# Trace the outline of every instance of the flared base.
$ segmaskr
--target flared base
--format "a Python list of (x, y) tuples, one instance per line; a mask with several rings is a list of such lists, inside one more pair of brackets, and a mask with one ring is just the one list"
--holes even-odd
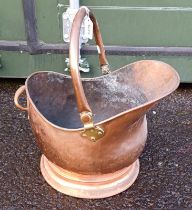
[(109, 197), (117, 194), (125, 190), (131, 186), (137, 178), (139, 171), (139, 160), (137, 160), (130, 166), (122, 169), (113, 173), (106, 174), (100, 175), (84, 175), (71, 172), (65, 170), (57, 166), (51, 162), (42, 154), (40, 166), (42, 174), (45, 179), (52, 187), (58, 191), (71, 196), (81, 198), (96, 199)]

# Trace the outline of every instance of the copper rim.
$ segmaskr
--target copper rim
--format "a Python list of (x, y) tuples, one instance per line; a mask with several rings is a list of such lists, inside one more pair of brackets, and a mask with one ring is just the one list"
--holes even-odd
[(128, 167), (124, 168), (123, 169), (113, 173), (98, 175), (86, 175), (78, 174), (73, 172), (67, 171), (57, 166), (51, 162), (42, 154), (40, 166), (42, 174), (48, 184), (58, 191), (67, 195), (80, 198), (95, 199), (104, 198), (112, 196), (124, 191), (132, 185), (135, 181), (139, 173), (139, 160), (137, 159), (133, 164)]

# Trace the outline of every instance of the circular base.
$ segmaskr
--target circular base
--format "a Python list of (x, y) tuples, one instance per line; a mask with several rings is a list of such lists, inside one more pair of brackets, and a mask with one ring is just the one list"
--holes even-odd
[(51, 162), (42, 154), (40, 166), (42, 174), (45, 179), (52, 187), (58, 191), (71, 196), (81, 198), (95, 199), (109, 197), (117, 194), (125, 190), (131, 186), (137, 178), (139, 171), (139, 161), (138, 159), (130, 166), (122, 169), (113, 173), (106, 174), (100, 175), (84, 175), (71, 172), (63, 169), (57, 166)]

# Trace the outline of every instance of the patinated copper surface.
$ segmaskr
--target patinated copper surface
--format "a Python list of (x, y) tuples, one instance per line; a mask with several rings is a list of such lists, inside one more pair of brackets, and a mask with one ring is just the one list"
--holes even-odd
[[(130, 64), (108, 74), (94, 78), (80, 79), (80, 75), (78, 69), (78, 33), (83, 17), (87, 14), (87, 10), (83, 7), (79, 11), (75, 17), (71, 37), (70, 54), (71, 74), (72, 78), (55, 72), (37, 72), (28, 77), (24, 86), (17, 90), (15, 97), (15, 103), (17, 107), (28, 110), (29, 118), (34, 135), (41, 150), (49, 161), (42, 157), (41, 168), (42, 172), (48, 183), (58, 190), (70, 195), (78, 197), (99, 198), (95, 195), (101, 193), (101, 197), (107, 197), (118, 193), (126, 189), (135, 179), (133, 174), (138, 175), (138, 170), (137, 166), (132, 172), (127, 171), (127, 179), (123, 180), (119, 178), (119, 183), (122, 184), (121, 189), (115, 189), (116, 183), (109, 177), (115, 175), (118, 171), (135, 164), (144, 147), (147, 136), (147, 124), (145, 115), (158, 101), (172, 92), (179, 86), (179, 77), (176, 71), (169, 65), (162, 62), (150, 60), (141, 61)], [(91, 118), (92, 124), (88, 122), (89, 125), (103, 129), (104, 135), (94, 142), (88, 138), (83, 136), (82, 133), (87, 127), (85, 120), (80, 119), (81, 113), (93, 113)], [(82, 184), (82, 180), (85, 175), (97, 178), (105, 176), (114, 188), (107, 188), (108, 193), (102, 193), (106, 186), (88, 182)], [(27, 108), (21, 108), (18, 102), (19, 96), (25, 88), (28, 102)], [(69, 191), (70, 185), (72, 190), (73, 176), (67, 176), (69, 172), (80, 178), (76, 192), (70, 193)], [(54, 172), (52, 162), (63, 175), (63, 177)], [(93, 185), (98, 185), (98, 188), (88, 192), (87, 189)], [(105, 56), (102, 56), (101, 66), (107, 63)], [(132, 173), (131, 181), (128, 173)], [(80, 193), (81, 189), (84, 192), (85, 196)], [(99, 37), (100, 43), (102, 47), (102, 41)], [(59, 183), (54, 183), (56, 179)], [(69, 188), (65, 188), (67, 183)], [(81, 185), (86, 185), (85, 189)]]

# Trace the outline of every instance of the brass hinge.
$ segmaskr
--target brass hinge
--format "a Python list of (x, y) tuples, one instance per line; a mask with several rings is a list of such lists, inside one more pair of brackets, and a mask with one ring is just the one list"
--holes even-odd
[(80, 114), (81, 120), (82, 121), (84, 125), (84, 129), (81, 133), (82, 136), (89, 139), (91, 141), (95, 142), (104, 136), (104, 131), (100, 126), (96, 126), (94, 125), (93, 120), (92, 113), (90, 112), (83, 112)]

